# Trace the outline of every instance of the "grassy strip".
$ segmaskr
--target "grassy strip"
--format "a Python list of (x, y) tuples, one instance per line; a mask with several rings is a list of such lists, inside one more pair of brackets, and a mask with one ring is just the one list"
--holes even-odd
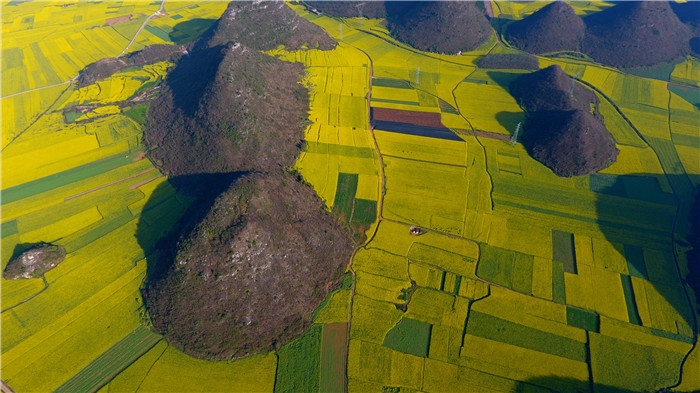
[(336, 192), (332, 210), (342, 221), (349, 224), (352, 214), (354, 197), (357, 189), (358, 179), (358, 174), (339, 173), (338, 178)]
[(562, 262), (564, 267), (564, 271), (569, 273), (576, 274), (577, 272), (575, 256), (574, 241), (573, 234), (556, 230), (552, 230), (553, 260)]
[(107, 383), (123, 370), (156, 344), (162, 337), (153, 333), (144, 326), (139, 326), (122, 339), (96, 358), (80, 371), (56, 389), (54, 393), (73, 392), (95, 392)]
[(633, 276), (647, 280), (649, 280), (646, 265), (643, 254), (642, 248), (638, 246), (624, 245), (624, 252), (628, 267), (631, 276)]
[(678, 145), (691, 147), (700, 149), (700, 137), (696, 136), (672, 133), (672, 139), (674, 144)]
[(125, 209), (105, 217), (101, 220), (83, 229), (63, 240), (63, 244), (67, 253), (71, 253), (87, 245), (117, 229), (134, 219), (134, 217), (128, 209)]
[(134, 160), (138, 152), (134, 151), (126, 154), (122, 153), (97, 161), (83, 165), (16, 186), (6, 189), (2, 191), (2, 200), (1, 204), (3, 205), (63, 186), (78, 181), (86, 179), (130, 163)]
[(372, 85), (374, 86), (385, 87), (405, 89), (412, 89), (408, 82), (403, 80), (391, 79), (387, 78), (374, 77), (372, 80)]
[(386, 103), (400, 104), (407, 105), (419, 106), (422, 105), (418, 102), (404, 101), (387, 99), (373, 98), (372, 97), (371, 102)]
[(629, 322), (641, 326), (642, 324), (641, 319), (639, 315), (635, 299), (634, 292), (630, 275), (620, 274), (620, 276), (626, 304)]
[(323, 332), (320, 359), (320, 392), (343, 392), (345, 385), (345, 374), (347, 357), (346, 348), (347, 323), (328, 323), (323, 326)]
[(374, 158), (376, 154), (373, 149), (367, 148), (343, 145), (323, 143), (321, 142), (305, 141), (305, 151), (309, 153), (314, 153), (334, 155), (350, 157), (365, 158)]
[(432, 329), (432, 325), (424, 322), (404, 317), (400, 322), (387, 333), (384, 339), (383, 345), (398, 351), (422, 357), (427, 357), (429, 351), (430, 337)]
[(512, 283), (512, 289), (519, 292), (530, 295), (532, 292), (532, 285), (533, 269), (534, 257), (526, 254), (516, 253), (513, 266)]
[(491, 315), (472, 310), (469, 315), (466, 332), (468, 334), (533, 350), (582, 362), (586, 362), (586, 351), (585, 344), (581, 342), (502, 319)]
[(17, 223), (16, 219), (12, 219), (14, 220), (3, 222), (1, 225), (0, 229), (1, 237), (4, 238), (15, 234), (19, 232), (18, 231)]
[(562, 262), (556, 261), (552, 261), (552, 300), (558, 303), (565, 304), (566, 302), (565, 286), (564, 271), (564, 267)]
[(322, 335), (322, 329), (320, 325), (314, 325), (308, 333), (301, 337), (289, 343), (280, 349), (278, 353), (278, 363), (274, 392), (308, 392), (310, 393), (319, 392), (320, 386), (320, 355)]

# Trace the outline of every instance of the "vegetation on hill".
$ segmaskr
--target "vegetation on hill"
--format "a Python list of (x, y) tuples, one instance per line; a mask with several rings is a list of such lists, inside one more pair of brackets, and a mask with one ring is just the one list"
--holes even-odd
[[(272, 2), (249, 3), (232, 3), (217, 24), (194, 45), (188, 55), (182, 57), (168, 77), (162, 93), (150, 106), (145, 137), (148, 155), (164, 172), (179, 178), (202, 179), (213, 174), (227, 174), (224, 184), (238, 179), (210, 204), (203, 198), (192, 207), (174, 251), (162, 250), (161, 255), (166, 261), (156, 261), (163, 272), (150, 276), (143, 290), (145, 302), (153, 324), (171, 344), (193, 356), (210, 359), (230, 359), (276, 348), (302, 334), (311, 324), (313, 311), (326, 295), (328, 284), (340, 277), (352, 251), (351, 235), (327, 210), (313, 190), (288, 171), (299, 153), (309, 107), (309, 92), (299, 83), (304, 68), (299, 64), (286, 63), (258, 51), (283, 45), (292, 50), (307, 47), (332, 48), (336, 43), (318, 27), (300, 18), (284, 4)], [(192, 195), (201, 195), (208, 186), (185, 181), (174, 186)]]
[(536, 72), (523, 75), (511, 83), (510, 91), (527, 114), (522, 141), (531, 156), (548, 167), (556, 174), (564, 177), (577, 176), (596, 172), (605, 168), (615, 161), (618, 153), (613, 137), (605, 127), (598, 111), (598, 100), (594, 93), (570, 78), (557, 64)]
[(528, 17), (515, 22), (508, 27), (505, 38), (514, 46), (524, 51), (537, 54), (561, 51), (577, 51), (585, 34), (585, 24), (570, 5), (562, 1), (556, 1), (542, 8)]
[(493, 32), (484, 11), (477, 6), (476, 2), (436, 1), (401, 2), (386, 2), (388, 26), (389, 30), (394, 37), (420, 50), (439, 53), (455, 54), (459, 52), (472, 50), (487, 42)]
[(582, 51), (601, 63), (621, 67), (632, 67), (653, 65), (658, 63), (671, 61), (681, 57), (689, 52), (689, 41), (692, 36), (690, 28), (682, 23), (667, 2), (634, 1), (636, 2), (624, 2), (584, 18), (587, 28), (587, 33), (582, 45)]
[[(510, 25), (506, 33), (507, 40), (520, 49), (536, 54), (559, 51), (577, 51), (587, 54), (600, 63), (617, 67), (642, 67), (675, 60), (688, 53), (693, 35), (691, 27), (683, 23), (672, 9), (668, 2), (656, 1), (628, 1), (592, 14), (582, 19), (576, 15), (570, 5), (563, 2), (554, 2), (529, 16)], [(684, 20), (692, 25), (693, 19), (684, 16)]]
[(54, 245), (47, 243), (39, 243), (31, 246), (31, 247), (12, 259), (7, 265), (3, 273), (3, 277), (7, 280), (13, 280), (21, 278), (35, 278), (43, 276), (44, 273), (54, 268), (66, 258), (66, 251), (64, 247), (60, 245)]
[(89, 65), (83, 69), (77, 81), (77, 87), (80, 88), (87, 86), (104, 79), (122, 70), (132, 67), (138, 67), (166, 60), (176, 61), (181, 55), (187, 52), (187, 46), (179, 46), (163, 44), (161, 45), (150, 45), (139, 51), (131, 53), (123, 57), (115, 58), (105, 58)]
[(336, 224), (312, 189), (288, 174), (272, 173), (250, 175), (239, 180), (220, 196), (203, 220), (179, 242), (174, 265), (165, 277), (149, 285), (144, 292), (153, 324), (171, 344), (193, 356), (210, 359), (239, 358), (256, 352), (272, 350), (301, 335), (312, 323), (312, 311), (325, 298), (327, 285), (340, 277), (348, 260), (352, 247), (347, 231)]
[(287, 50), (295, 50), (300, 49), (304, 46), (325, 50), (333, 49), (337, 44), (323, 29), (300, 17), (289, 7), (282, 2), (268, 1), (259, 3), (247, 2), (232, 2), (212, 30), (203, 36), (199, 43), (210, 47), (223, 44), (232, 41), (256, 50), (272, 50), (283, 44)]

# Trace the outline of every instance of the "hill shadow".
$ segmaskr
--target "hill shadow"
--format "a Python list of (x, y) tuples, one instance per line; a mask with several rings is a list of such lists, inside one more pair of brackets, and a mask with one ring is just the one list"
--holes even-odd
[[(228, 47), (225, 45), (219, 45), (208, 48), (193, 49), (189, 54), (181, 57), (166, 79), (166, 85), (172, 91), (173, 103), (175, 108), (181, 109), (183, 113), (190, 117), (194, 116), (199, 108), (200, 101), (207, 90), (207, 87), (211, 85), (216, 77), (220, 65), (226, 55)], [(164, 106), (162, 103), (157, 106)]]
[(600, 393), (639, 393), (632, 390), (623, 389), (602, 384), (586, 382), (571, 378), (559, 377), (550, 376), (552, 377), (542, 377), (534, 378), (521, 382), (513, 391), (513, 393), (524, 393), (532, 391), (532, 387), (528, 385), (534, 385), (547, 388), (554, 392), (566, 392), (587, 393), (591, 392)]
[[(499, 124), (507, 130), (510, 134), (512, 136), (516, 129), (518, 124), (522, 122), (523, 126), (526, 119), (526, 115), (523, 111), (519, 112), (501, 111), (494, 115)], [(520, 134), (518, 140), (522, 135), (522, 125), (521, 127)]]
[(199, 36), (217, 23), (218, 19), (207, 19), (197, 18), (178, 23), (173, 28), (173, 30), (168, 34), (171, 41), (178, 45), (189, 43), (199, 37)]
[(144, 206), (137, 225), (136, 237), (139, 244), (144, 251), (147, 261), (147, 268), (146, 281), (154, 281), (160, 279), (173, 265), (179, 238), (193, 229), (196, 224), (200, 222), (212, 206), (218, 196), (245, 173), (241, 172), (174, 176), (169, 178), (155, 189)]
[[(623, 288), (628, 307), (629, 323), (645, 326), (640, 317), (631, 280), (635, 277), (648, 281), (663, 299), (679, 314), (675, 321), (676, 331), (667, 332), (650, 326), (650, 333), (682, 341), (691, 342), (697, 334), (696, 319), (690, 303), (694, 301), (683, 287), (686, 277), (682, 277), (674, 253), (681, 254), (690, 249), (690, 220), (699, 220), (700, 216), (692, 217), (690, 208), (693, 198), (693, 188), (686, 174), (667, 175), (666, 179), (674, 194), (664, 192), (656, 175), (647, 173), (624, 175), (592, 174), (589, 179), (590, 190), (599, 194), (596, 201), (597, 223), (604, 236), (625, 259), (630, 274), (620, 273)], [(677, 236), (674, 241), (673, 235), (674, 229)]]
[(522, 72), (514, 72), (492, 71), (487, 71), (486, 73), (496, 84), (504, 89), (508, 92), (510, 92), (510, 84), (516, 79), (522, 75), (533, 71), (529, 70), (522, 70)]

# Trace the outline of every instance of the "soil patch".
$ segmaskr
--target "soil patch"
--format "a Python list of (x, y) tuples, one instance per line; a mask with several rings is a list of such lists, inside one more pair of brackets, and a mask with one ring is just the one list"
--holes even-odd
[(116, 17), (107, 19), (104, 26), (111, 26), (113, 25), (131, 20), (132, 15), (123, 15), (125, 16)]

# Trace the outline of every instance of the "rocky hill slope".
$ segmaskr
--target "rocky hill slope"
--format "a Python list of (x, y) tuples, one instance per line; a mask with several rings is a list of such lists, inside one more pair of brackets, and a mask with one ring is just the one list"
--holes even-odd
[[(194, 45), (188, 55), (183, 56), (168, 76), (161, 95), (151, 104), (145, 138), (149, 156), (163, 172), (183, 178), (211, 178), (211, 173), (237, 173), (238, 179), (210, 205), (194, 206), (186, 216), (203, 217), (199, 222), (185, 224), (174, 251), (164, 250), (159, 255), (167, 260), (153, 260), (165, 273), (149, 277), (143, 289), (145, 303), (153, 324), (172, 345), (193, 356), (209, 359), (229, 359), (273, 349), (298, 336), (311, 324), (312, 314), (325, 295), (328, 283), (339, 277), (348, 261), (353, 247), (350, 233), (331, 216), (313, 190), (287, 171), (298, 157), (309, 106), (309, 92), (299, 83), (304, 68), (300, 65), (283, 62), (258, 51), (282, 45), (294, 49), (307, 47), (332, 48), (335, 44), (323, 30), (299, 17), (282, 2), (233, 2), (217, 24)], [(197, 197), (204, 185), (185, 182), (179, 187)]]

